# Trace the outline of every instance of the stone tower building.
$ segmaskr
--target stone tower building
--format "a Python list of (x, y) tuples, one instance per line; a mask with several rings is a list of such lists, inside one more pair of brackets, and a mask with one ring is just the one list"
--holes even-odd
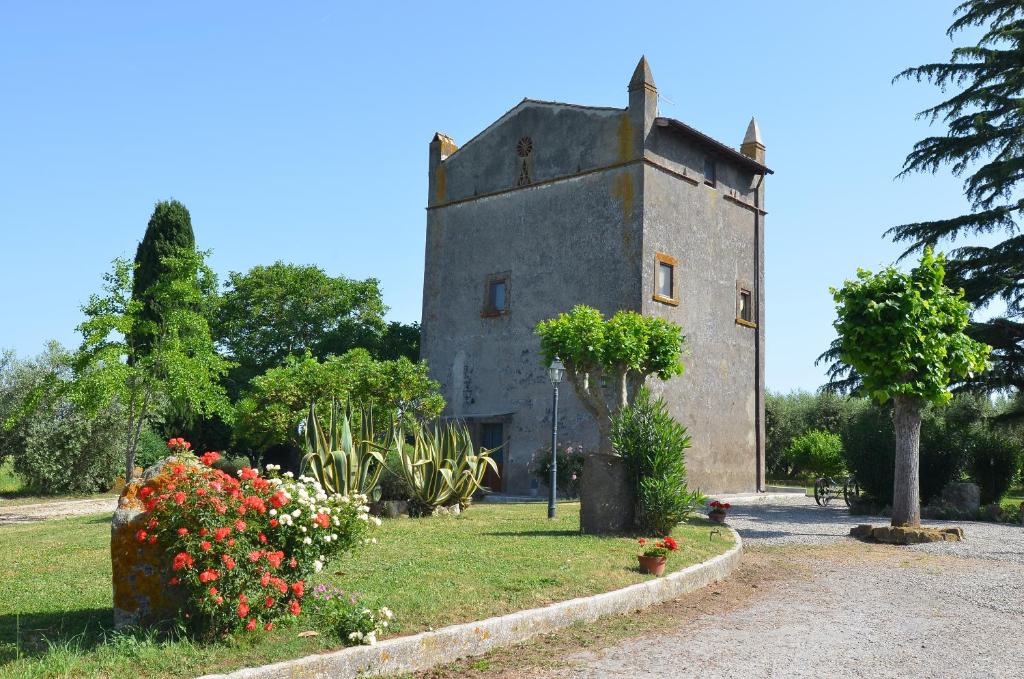
[[(756, 122), (752, 120), (738, 152), (677, 120), (658, 116), (656, 87), (647, 60), (642, 57), (628, 85), (628, 108), (599, 107), (525, 99), (461, 147), (439, 132), (429, 146), (429, 186), (421, 351), (448, 402), (445, 415), (463, 419), (483, 446), (507, 443), (501, 458), (501, 479), (488, 481), (505, 492), (522, 494), (538, 488), (530, 469), (537, 452), (550, 446), (551, 390), (533, 330), (538, 322), (583, 303), (610, 315), (621, 308), (663, 317), (680, 324), (686, 337), (685, 375), (650, 385), (669, 402), (671, 413), (690, 429), (693, 446), (686, 456), (690, 485), (708, 492), (752, 491), (764, 482), (764, 205), (765, 151)], [(560, 392), (559, 441), (596, 450), (597, 428), (566, 382)]]

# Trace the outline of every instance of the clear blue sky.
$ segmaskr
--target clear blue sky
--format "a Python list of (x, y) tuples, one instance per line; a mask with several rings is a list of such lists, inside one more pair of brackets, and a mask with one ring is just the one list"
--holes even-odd
[(760, 122), (773, 175), (767, 185), (767, 382), (770, 389), (816, 388), (824, 379), (812, 362), (832, 338), (833, 307), (827, 289), (853, 274), (857, 266), (875, 267), (892, 261), (900, 249), (880, 237), (893, 224), (955, 214), (964, 207), (959, 181), (945, 173), (893, 181), (907, 152), (929, 129), (912, 116), (940, 96), (932, 86), (889, 81), (903, 67), (947, 58), (952, 44), (944, 34), (957, 0), (902, 0), (898, 2), (731, 2), (571, 3), (371, 3), (354, 10), (339, 2), (7, 3), (0, 5), (0, 295), (0, 347), (32, 356), (51, 338), (74, 346), (80, 305), (98, 286), (113, 257), (133, 255), (155, 201), (175, 197), (189, 206), (200, 247), (213, 250), (212, 265), (221, 274), (276, 260), (317, 264), (333, 274), (379, 278), (394, 320), (420, 319), (428, 143), (436, 129), (464, 142), (525, 96), (597, 105), (626, 106), (626, 85), (640, 54), (647, 54), (659, 89), (661, 114), (681, 119), (726, 143), (738, 147), (751, 114)]

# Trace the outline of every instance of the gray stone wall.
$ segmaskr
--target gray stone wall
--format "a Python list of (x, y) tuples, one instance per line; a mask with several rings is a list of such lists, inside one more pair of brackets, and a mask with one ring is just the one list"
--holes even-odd
[[(515, 413), (504, 418), (509, 445), (505, 458), (505, 492), (528, 493), (530, 486), (529, 462), (537, 450), (550, 445), (552, 390), (539, 356), (539, 341), (532, 331), (539, 321), (582, 302), (610, 314), (623, 307), (639, 310), (641, 233), (639, 190), (634, 188), (628, 200), (623, 198), (623, 186), (639, 187), (643, 168), (636, 164), (429, 210), (424, 289), (422, 356), (429, 364), (432, 376), (442, 382), (448, 417), (494, 420), (505, 413)], [(567, 383), (560, 391), (560, 441), (597, 448), (597, 432), (590, 415), (582, 409)], [(482, 317), (486, 278), (490, 274), (509, 271), (509, 314), (496, 317)]]
[[(687, 338), (684, 359), (686, 373), (665, 383), (651, 379), (652, 391), (665, 397), (674, 416), (689, 428), (693, 446), (686, 456), (690, 485), (712, 492), (750, 491), (756, 487), (757, 438), (755, 429), (756, 389), (755, 340), (757, 329), (736, 323), (737, 282), (753, 287), (755, 277), (753, 212), (723, 198), (723, 181), (715, 188), (686, 181), (647, 165), (644, 178), (644, 196), (643, 313), (669, 319), (681, 325)], [(655, 252), (663, 252), (676, 258), (677, 307), (654, 300)]]

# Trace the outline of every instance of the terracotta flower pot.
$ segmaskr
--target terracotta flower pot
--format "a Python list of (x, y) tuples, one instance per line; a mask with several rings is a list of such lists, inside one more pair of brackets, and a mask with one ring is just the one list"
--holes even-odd
[(708, 518), (712, 521), (719, 523), (724, 523), (726, 516), (726, 512), (709, 512)]
[(639, 565), (641, 571), (657, 576), (663, 575), (665, 569), (667, 560), (665, 556), (650, 556), (638, 555)]

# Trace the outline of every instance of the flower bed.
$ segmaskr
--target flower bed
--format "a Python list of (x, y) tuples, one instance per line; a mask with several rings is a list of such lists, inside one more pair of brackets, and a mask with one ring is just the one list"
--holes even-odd
[[(221, 635), (237, 631), (270, 631), (279, 617), (301, 614), (306, 578), (322, 569), (327, 560), (368, 540), (366, 536), (370, 521), (365, 497), (328, 496), (316, 481), (304, 477), (296, 479), (289, 475), (264, 477), (247, 466), (234, 478), (212, 466), (221, 456), (208, 452), (197, 459), (189, 455), (183, 441), (172, 439), (170, 444), (175, 457), (170, 458), (149, 478), (126, 489), (126, 496), (134, 495), (145, 511), (131, 522), (138, 561), (153, 566), (160, 585), (170, 588), (162, 599), (180, 604), (181, 621), (194, 632)], [(115, 563), (115, 591), (118, 573)]]

